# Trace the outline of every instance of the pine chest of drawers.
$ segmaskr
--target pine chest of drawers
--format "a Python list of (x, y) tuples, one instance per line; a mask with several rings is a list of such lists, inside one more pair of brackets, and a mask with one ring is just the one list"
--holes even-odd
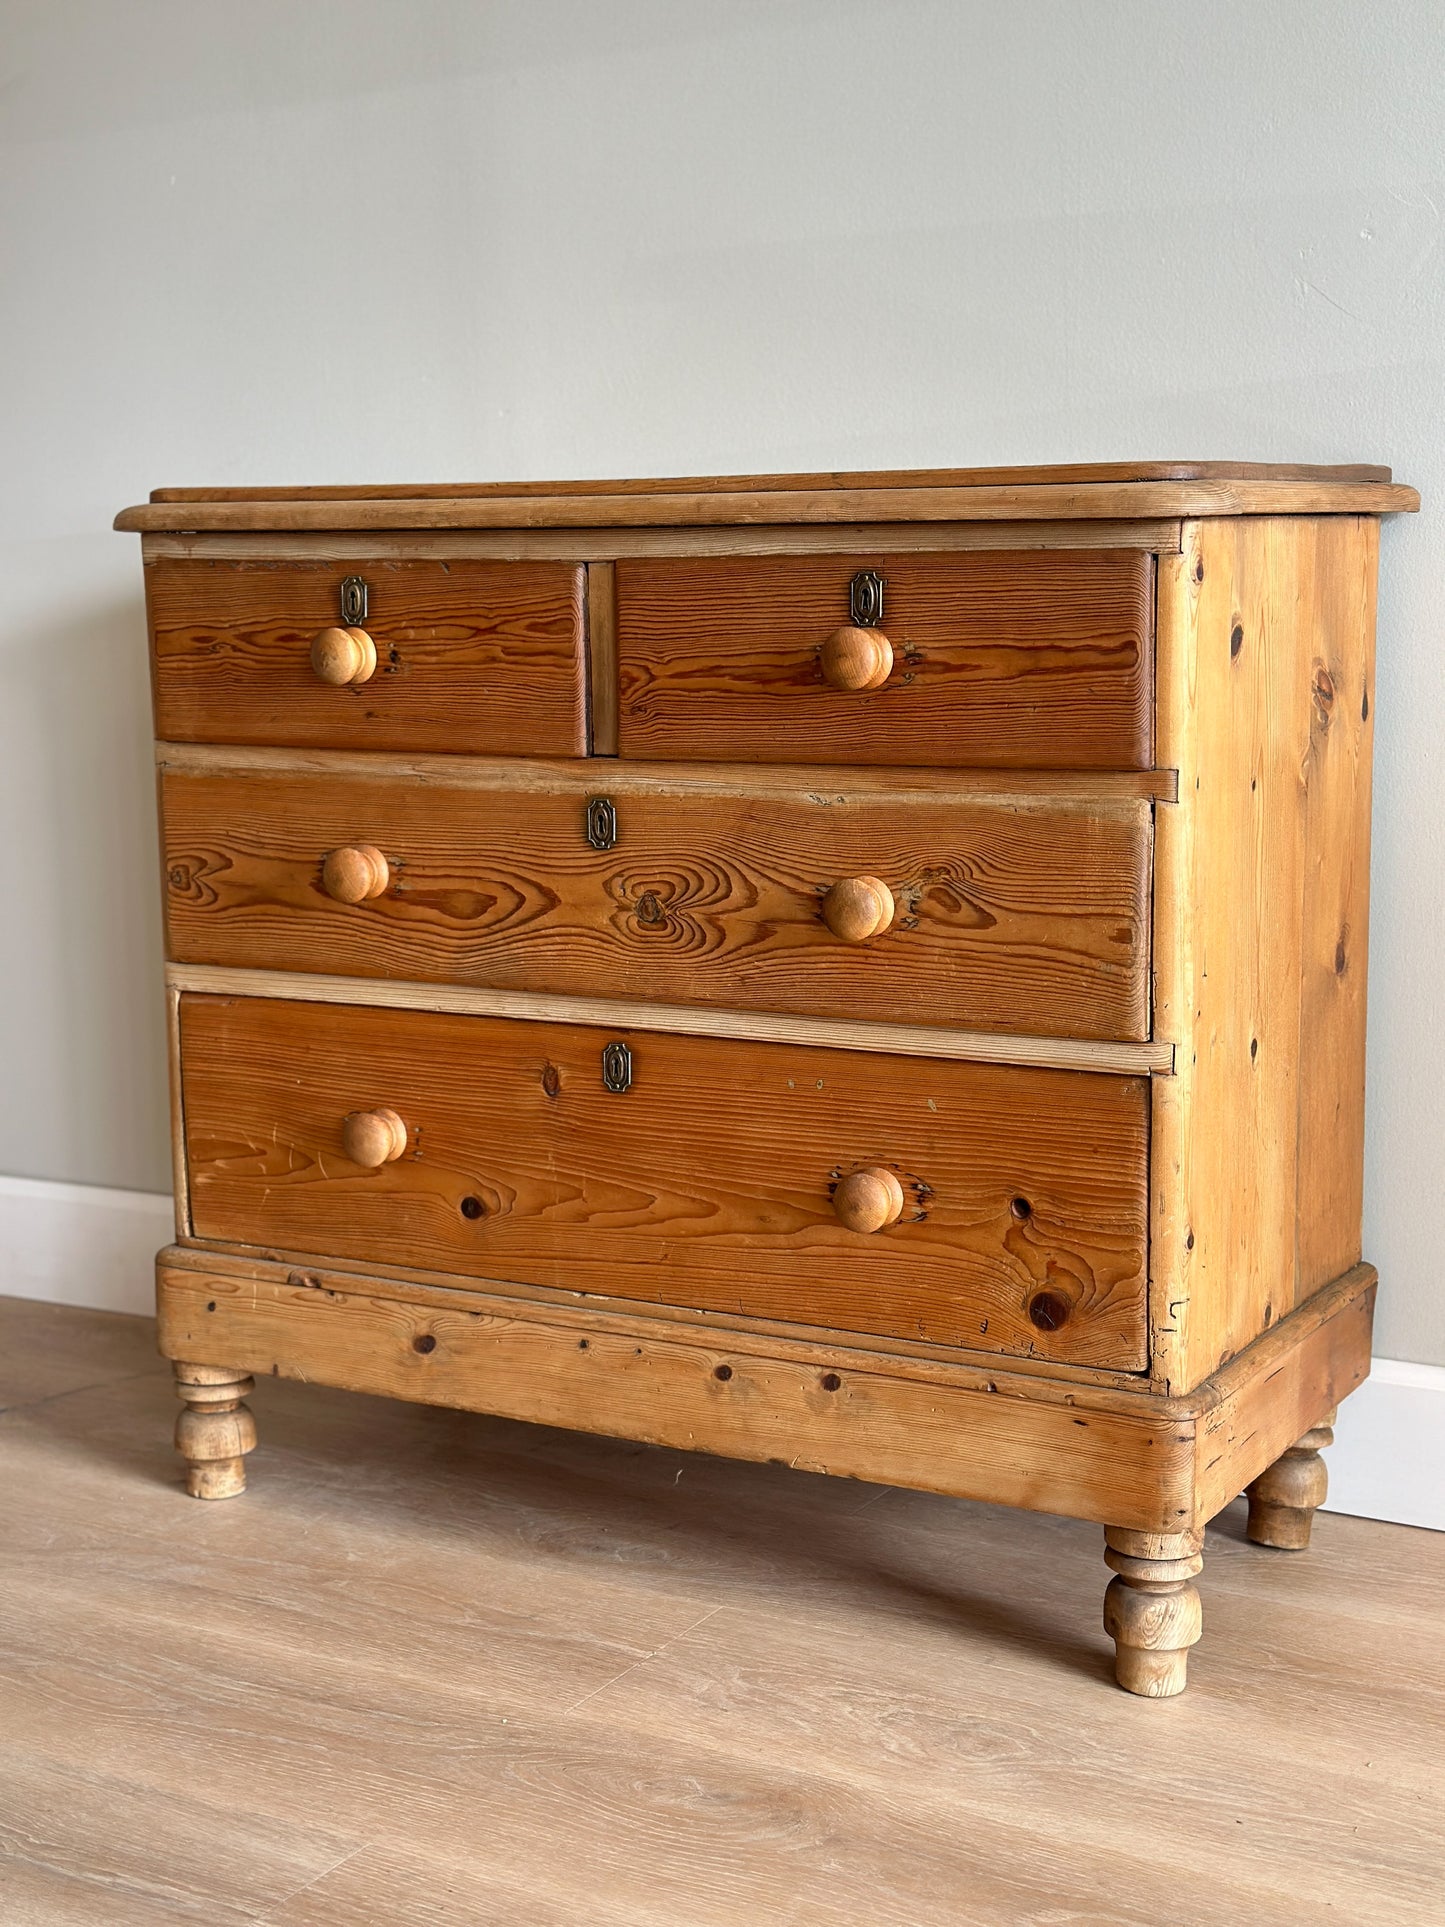
[(1306, 1543), (1334, 1407), (1367, 1373), (1374, 1276), (1359, 1250), (1374, 590), (1380, 515), (1417, 504), (1384, 470), (1168, 465), (477, 488), (164, 491), (117, 522), (143, 533), (160, 767), (178, 1234), (158, 1262), (161, 1348), (175, 1363), (188, 1490), (206, 1499), (239, 1493), (255, 1428), (243, 1399), (262, 1372), (1067, 1514), (1103, 1525), (1120, 1683), (1152, 1697), (1178, 1692), (1198, 1633), (1202, 1527), (1246, 1488), (1256, 1541)]

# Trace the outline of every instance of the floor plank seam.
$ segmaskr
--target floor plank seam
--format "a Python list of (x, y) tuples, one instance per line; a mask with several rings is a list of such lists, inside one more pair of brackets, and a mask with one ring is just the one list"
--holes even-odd
[(267, 1923), (274, 1920), (278, 1909), (289, 1909), (293, 1902), (309, 1891), (313, 1890), (367, 1849), (384, 1845), (380, 1840), (363, 1840), (358, 1842), (333, 1863), (293, 1890), (271, 1902), (264, 1913), (253, 1917), (256, 1927), (267, 1927)]
[(654, 1649), (610, 1679), (603, 1682), (561, 1710), (562, 1716), (566, 1717), (583, 1705), (636, 1671), (654, 1660), (676, 1640), (683, 1638), (725, 1609), (720, 1605), (711, 1609), (695, 1621), (671, 1634)]

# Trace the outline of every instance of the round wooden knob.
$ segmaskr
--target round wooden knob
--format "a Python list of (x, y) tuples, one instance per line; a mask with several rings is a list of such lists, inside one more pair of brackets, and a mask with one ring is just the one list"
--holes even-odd
[(824, 921), (835, 936), (848, 943), (860, 944), (887, 930), (893, 922), (896, 910), (894, 897), (886, 884), (874, 876), (861, 876), (841, 880), (832, 886), (825, 896), (822, 909)]
[(823, 675), (832, 686), (845, 691), (869, 691), (882, 687), (891, 675), (894, 659), (893, 648), (887, 636), (878, 630), (843, 626), (835, 631), (823, 645), (820, 658)]
[(905, 1199), (901, 1182), (893, 1172), (883, 1167), (871, 1166), (855, 1171), (842, 1179), (834, 1192), (833, 1203), (838, 1220), (851, 1231), (870, 1233), (887, 1228), (898, 1221), (903, 1211)]
[(327, 854), (322, 867), (322, 885), (333, 899), (346, 904), (358, 904), (382, 894), (389, 884), (389, 868), (385, 856), (372, 845), (341, 847)]
[(355, 627), (332, 627), (320, 630), (310, 644), (310, 660), (314, 673), (325, 683), (338, 687), (359, 685), (373, 677), (377, 666), (377, 654), (374, 642), (365, 630)]
[(365, 1168), (377, 1168), (400, 1157), (407, 1147), (408, 1135), (406, 1125), (399, 1115), (390, 1109), (379, 1109), (374, 1111), (353, 1113), (345, 1119), (342, 1130), (342, 1141), (345, 1154), (350, 1161)]

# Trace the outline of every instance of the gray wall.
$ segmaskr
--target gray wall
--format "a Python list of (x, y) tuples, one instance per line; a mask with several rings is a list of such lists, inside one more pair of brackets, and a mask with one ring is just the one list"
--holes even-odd
[(1367, 1247), (1385, 1273), (1380, 1350), (1445, 1363), (1445, 1314), (1430, 1214), (1445, 1176), (1445, 1052), (1436, 964), (1445, 951), (1439, 705), (1445, 542), (1444, 12), (1435, 0), (1217, 4), (823, 4), (821, 0), (480, 4), (472, 0), (0, 0), (0, 537), (0, 772), (6, 825), (0, 975), (0, 1171), (163, 1190), (168, 1177), (144, 637), (136, 542), (106, 532), (112, 512), (160, 483), (466, 479), (1186, 456), (1385, 461), (1426, 493), (1426, 514), (1385, 529), (1380, 619)]

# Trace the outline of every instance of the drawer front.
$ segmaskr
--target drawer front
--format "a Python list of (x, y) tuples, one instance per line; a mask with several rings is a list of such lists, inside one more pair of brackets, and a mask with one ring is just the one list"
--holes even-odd
[(522, 764), (492, 786), (349, 774), (166, 771), (162, 787), (169, 949), (175, 961), (438, 982), (1116, 1041), (1147, 1037), (1149, 805), (833, 792), (646, 787), (619, 770), (581, 775), (533, 789)]
[[(191, 1205), (196, 1236), (382, 1266), (400, 1266), (1124, 1369), (1145, 1365), (1147, 1091), (1143, 1079), (885, 1057), (863, 1053), (429, 1013), (192, 995), (181, 998), (181, 1056)], [(607, 1089), (605, 1070), (623, 1083), (620, 1045), (631, 1051), (629, 1088)]]
[[(616, 565), (620, 752), (631, 757), (740, 757), (769, 762), (827, 761), (869, 764), (1057, 768), (1145, 768), (1151, 761), (1153, 558), (1140, 552), (1082, 550), (885, 556), (623, 560)], [(840, 660), (824, 645), (851, 622), (850, 581), (865, 568), (883, 577), (883, 608), (875, 632), (887, 639), (886, 681), (866, 689), (834, 687), (827, 673), (855, 682), (874, 665), (846, 647)]]
[[(586, 752), (584, 571), (570, 564), (464, 560), (341, 562), (159, 559), (146, 567), (158, 736), (178, 741), (564, 756)], [(367, 613), (361, 626), (374, 647), (375, 671), (359, 682), (328, 683), (312, 664), (313, 639), (342, 623), (342, 582), (353, 574), (367, 584)]]

